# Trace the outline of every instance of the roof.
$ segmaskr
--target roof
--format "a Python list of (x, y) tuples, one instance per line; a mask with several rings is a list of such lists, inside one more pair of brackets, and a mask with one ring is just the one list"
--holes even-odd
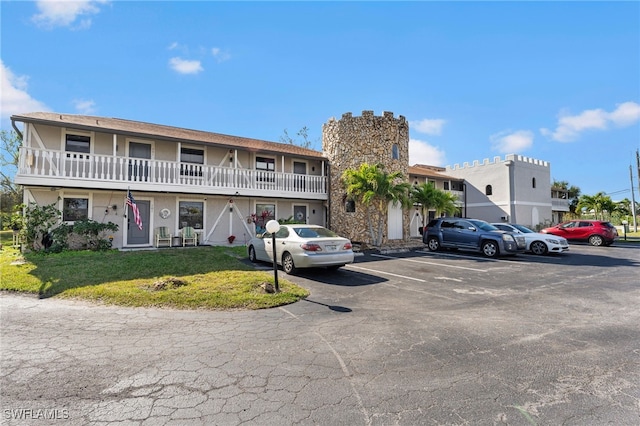
[(409, 174), (411, 175), (427, 177), (437, 178), (445, 180), (458, 180), (462, 181), (463, 179), (446, 175), (440, 172), (446, 170), (446, 169), (440, 167), (418, 164), (413, 166), (409, 166)]
[(294, 155), (302, 157), (325, 159), (322, 152), (305, 148), (295, 145), (241, 137), (169, 126), (114, 118), (46, 112), (33, 112), (10, 116), (12, 121), (70, 127), (86, 130), (110, 133), (115, 132), (122, 134), (141, 137), (174, 141), (185, 141), (230, 148), (240, 148), (248, 151), (273, 153)]

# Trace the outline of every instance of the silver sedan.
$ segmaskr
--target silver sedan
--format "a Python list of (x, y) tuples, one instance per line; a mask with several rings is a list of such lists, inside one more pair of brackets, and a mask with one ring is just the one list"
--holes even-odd
[(569, 246), (567, 241), (565, 238), (548, 234), (538, 233), (522, 225), (506, 223), (491, 223), (495, 226), (502, 230), (518, 234), (524, 236), (526, 243), (526, 250), (538, 255), (544, 255), (548, 253), (562, 253), (569, 250)]
[[(327, 267), (335, 269), (353, 262), (354, 258), (351, 241), (338, 235), (329, 229), (317, 225), (295, 224), (281, 225), (275, 236), (276, 258), (278, 263), (287, 274), (293, 274), (299, 268)], [(258, 261), (273, 262), (273, 235), (267, 232), (251, 239), (247, 246), (248, 254), (250, 261), (254, 262)]]

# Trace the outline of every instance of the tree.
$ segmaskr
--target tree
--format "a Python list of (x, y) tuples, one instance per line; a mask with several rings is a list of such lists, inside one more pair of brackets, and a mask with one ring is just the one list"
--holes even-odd
[(436, 191), (438, 191), (432, 183), (422, 183), (422, 184), (411, 187), (410, 197), (414, 204), (420, 204), (421, 208), (421, 212), (423, 220), (423, 230), (427, 224), (428, 215), (428, 211), (433, 208), (435, 208)]
[(437, 190), (436, 195), (434, 202), (434, 206), (436, 210), (436, 215), (443, 213), (451, 215), (458, 211), (458, 207), (456, 203), (458, 199), (454, 194), (441, 190)]
[(303, 148), (310, 149), (313, 143), (308, 136), (308, 128), (305, 126), (295, 134), (303, 139), (301, 140), (296, 140), (290, 137), (288, 133), (287, 129), (284, 129), (284, 135), (280, 136), (280, 142), (299, 146)]
[(428, 211), (432, 209), (436, 209), (436, 216), (441, 213), (452, 214), (458, 210), (456, 203), (457, 197), (450, 193), (436, 188), (433, 183), (425, 183), (411, 187), (410, 198), (414, 204), (420, 204), (423, 221), (423, 228), (427, 226)]
[(14, 183), (14, 178), (17, 171), (19, 160), (19, 149), (22, 144), (22, 140), (17, 132), (1, 130), (0, 135), (1, 142), (0, 149), (0, 204), (1, 220), (3, 228), (9, 227), (15, 224), (16, 209), (21, 205), (23, 197), (23, 192), (22, 187)]
[(7, 192), (16, 194), (21, 191), (13, 181), (19, 162), (19, 149), (22, 145), (22, 140), (17, 132), (2, 130), (0, 133), (1, 142), (0, 151), (0, 184), (2, 187), (3, 193)]
[(342, 180), (346, 188), (347, 194), (355, 199), (365, 207), (371, 240), (374, 246), (382, 245), (384, 226), (389, 203), (395, 206), (399, 204), (407, 208), (410, 204), (409, 196), (410, 184), (405, 181), (404, 175), (400, 172), (386, 173), (382, 164), (370, 165), (364, 162), (359, 169), (347, 169), (342, 175)]
[(593, 210), (595, 214), (595, 218), (597, 219), (599, 214), (602, 221), (604, 218), (604, 211), (606, 211), (610, 214), (615, 208), (615, 203), (613, 203), (610, 197), (603, 192), (599, 192), (593, 196), (587, 195), (582, 195), (579, 199), (577, 206), (580, 210), (585, 211), (589, 211)]
[(577, 209), (579, 198), (581, 194), (581, 191), (579, 187), (571, 185), (571, 187), (567, 181), (555, 181), (554, 179), (552, 186), (558, 188), (568, 191), (569, 208), (571, 213), (575, 214), (577, 213)]

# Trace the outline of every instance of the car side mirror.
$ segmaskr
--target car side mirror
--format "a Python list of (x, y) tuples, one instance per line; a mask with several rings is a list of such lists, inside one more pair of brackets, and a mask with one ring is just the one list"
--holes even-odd
[(468, 230), (475, 231), (476, 231), (476, 228), (472, 226), (470, 226), (469, 225)]

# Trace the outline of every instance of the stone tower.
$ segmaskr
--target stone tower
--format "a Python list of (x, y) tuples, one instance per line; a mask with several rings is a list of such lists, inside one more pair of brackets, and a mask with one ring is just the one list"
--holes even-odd
[[(408, 150), (409, 126), (404, 116), (394, 117), (392, 112), (383, 112), (383, 116), (375, 116), (372, 111), (363, 111), (361, 117), (355, 117), (350, 113), (343, 114), (340, 120), (332, 118), (323, 125), (322, 142), (324, 155), (328, 158), (330, 166), (329, 179), (329, 226), (336, 232), (347, 237), (356, 242), (372, 244), (364, 207), (350, 203), (340, 177), (346, 169), (358, 169), (362, 163), (383, 164), (387, 173), (400, 172), (408, 179), (409, 156)], [(391, 245), (395, 242), (404, 241), (409, 235), (409, 213), (398, 208), (389, 208), (384, 231), (383, 245)]]

